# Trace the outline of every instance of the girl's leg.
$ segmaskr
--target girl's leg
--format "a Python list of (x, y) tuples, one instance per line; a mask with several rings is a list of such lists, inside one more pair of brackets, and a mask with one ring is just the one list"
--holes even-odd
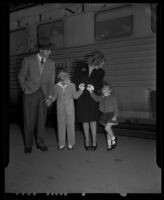
[[(108, 138), (110, 137), (111, 143), (114, 148), (116, 144), (116, 139), (113, 132), (112, 128), (113, 124), (111, 123), (107, 123), (105, 127), (106, 132), (107, 130), (107, 135), (109, 135)], [(108, 139), (107, 138), (107, 140), (108, 140)]]
[(92, 137), (92, 146), (94, 146), (95, 148), (96, 144), (96, 133), (97, 129), (96, 122), (94, 121), (92, 122), (90, 122), (91, 131)]
[(111, 138), (114, 137), (113, 131), (112, 128), (112, 124), (111, 123), (107, 123), (105, 126), (105, 129), (108, 133)]
[(113, 132), (111, 127), (112, 127), (110, 123), (107, 123), (105, 126), (105, 130), (107, 133), (107, 139), (108, 149), (111, 149), (112, 147), (112, 142)]
[(90, 145), (89, 142), (89, 123), (87, 122), (85, 122), (81, 125), (83, 125), (83, 129), (85, 138), (85, 146), (89, 146)]
[(109, 133), (107, 131), (107, 143), (110, 147), (111, 145), (111, 137)]

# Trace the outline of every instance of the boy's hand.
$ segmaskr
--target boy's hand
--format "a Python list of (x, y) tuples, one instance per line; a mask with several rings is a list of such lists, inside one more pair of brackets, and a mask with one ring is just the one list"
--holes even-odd
[(112, 121), (117, 121), (117, 117), (114, 116), (112, 119)]
[(82, 83), (79, 85), (79, 89), (83, 91), (85, 89), (85, 85), (86, 84)]

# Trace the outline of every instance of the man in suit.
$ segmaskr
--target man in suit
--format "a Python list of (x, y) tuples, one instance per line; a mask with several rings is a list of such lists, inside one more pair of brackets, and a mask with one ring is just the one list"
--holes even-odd
[(24, 124), (25, 144), (24, 153), (31, 153), (32, 151), (34, 131), (36, 127), (36, 142), (37, 148), (44, 152), (49, 150), (45, 144), (45, 140), (44, 138), (45, 132), (45, 128), (47, 112), (46, 100), (49, 96), (50, 91), (55, 81), (55, 63), (48, 58), (51, 53), (51, 44), (43, 42), (39, 44), (39, 49), (38, 53), (28, 57), (23, 60), (21, 69), (18, 76), (21, 88), (23, 91), (23, 98), (24, 120)]

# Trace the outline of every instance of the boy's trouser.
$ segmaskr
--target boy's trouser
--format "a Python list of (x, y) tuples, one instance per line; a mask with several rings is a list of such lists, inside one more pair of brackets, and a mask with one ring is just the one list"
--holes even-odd
[(58, 130), (58, 145), (60, 146), (64, 145), (65, 147), (66, 137), (66, 132), (67, 134), (68, 145), (74, 145), (75, 143), (75, 123), (74, 108), (74, 104), (75, 103), (71, 102), (68, 104), (61, 104), (63, 103), (57, 104), (57, 112)]
[(32, 94), (28, 95), (24, 94), (23, 98), (24, 114), (24, 126), (25, 142), (25, 146), (28, 147), (32, 147), (33, 143), (34, 131), (36, 126), (36, 133), (37, 145), (45, 144), (44, 143), (45, 125), (46, 121), (47, 109), (47, 107), (44, 100), (44, 96), (42, 91), (40, 88), (39, 90)]

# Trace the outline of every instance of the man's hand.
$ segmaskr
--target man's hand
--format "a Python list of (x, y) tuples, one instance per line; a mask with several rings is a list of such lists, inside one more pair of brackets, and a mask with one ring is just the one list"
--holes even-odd
[(53, 99), (50, 95), (46, 101), (46, 105), (49, 106), (53, 103)]

